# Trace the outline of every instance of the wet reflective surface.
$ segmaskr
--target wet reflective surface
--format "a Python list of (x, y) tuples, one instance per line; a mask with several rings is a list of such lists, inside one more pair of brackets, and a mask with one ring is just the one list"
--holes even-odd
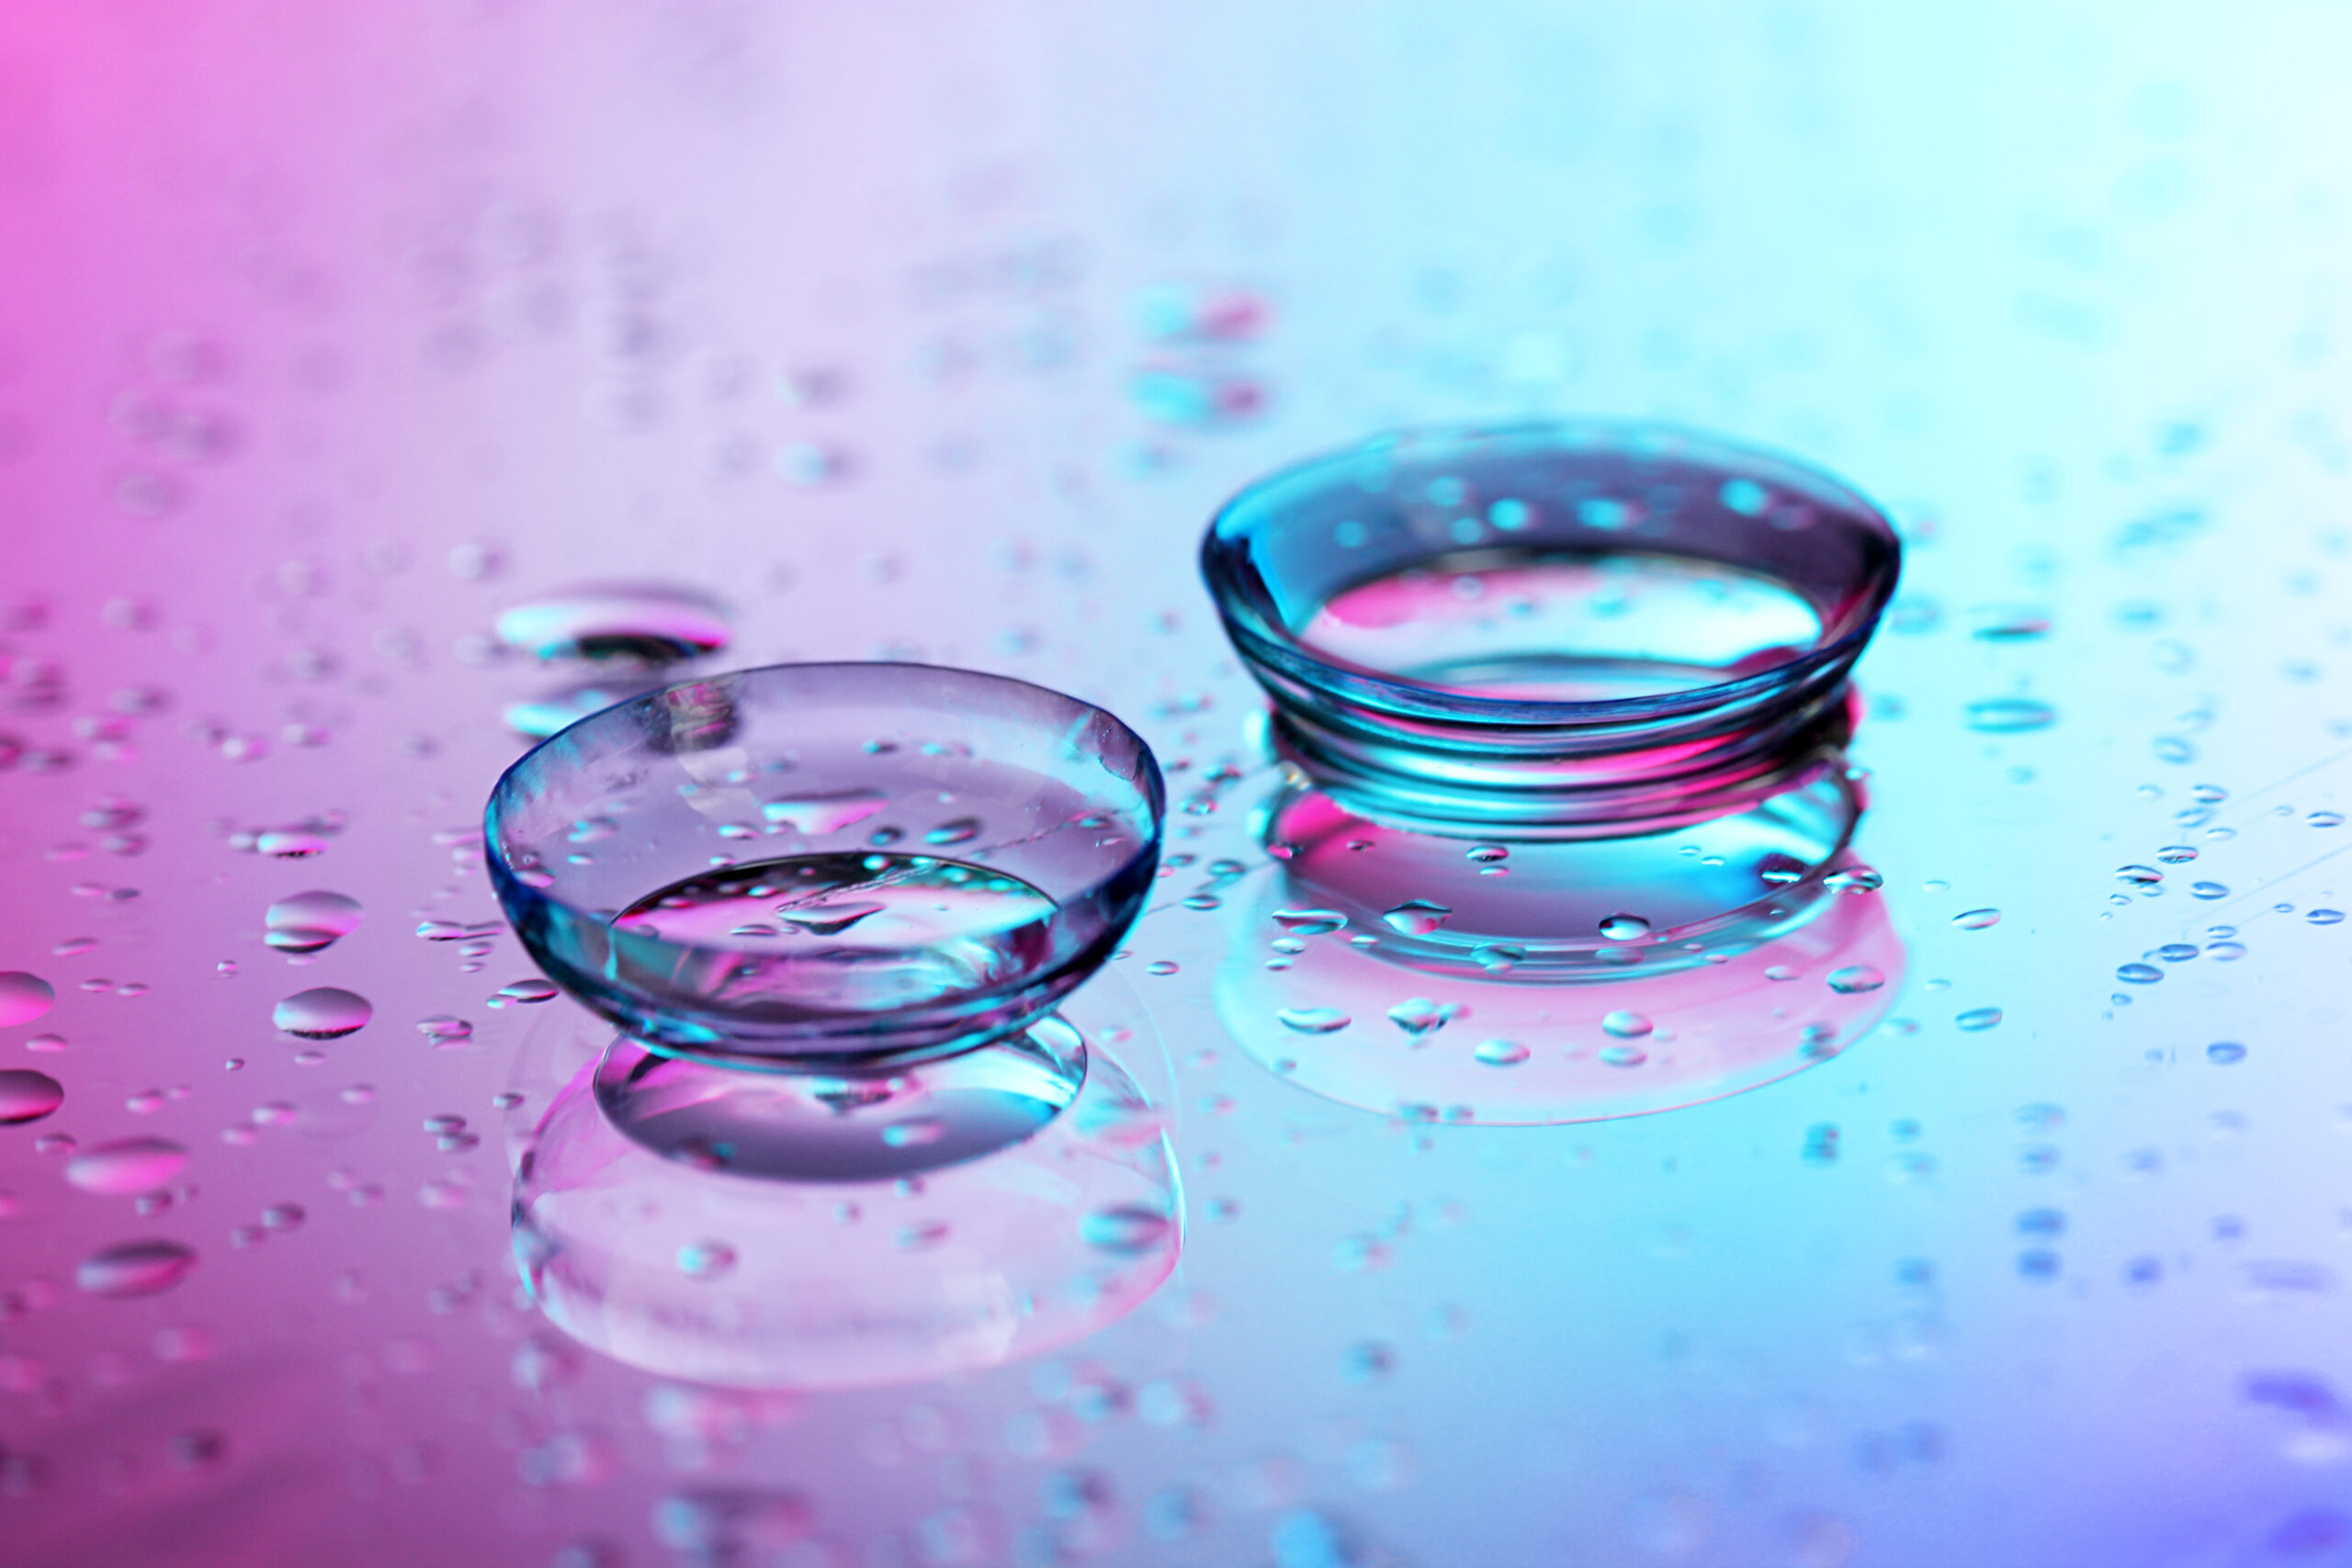
[[(1898, 7), (947, 9), (521, 5), (430, 7), (18, 6), (0, 30), (0, 1502), (10, 1563), (514, 1563), (528, 1568), (1027, 1568), (1031, 1564), (2270, 1568), (2352, 1553), (2343, 915), (2352, 719), (2343, 639), (2344, 19), (2317, 7), (2212, 22), (2146, 6), (1973, 14), (1962, 28)], [(1632, 975), (1547, 987), (1475, 959), (1438, 976), (1352, 946), (1476, 935), (1483, 888), (1554, 885), (1521, 843), (1469, 836), (1414, 886), (1292, 886), (1263, 848), (1262, 705), (1196, 584), (1198, 530), (1249, 479), (1385, 428), (1595, 414), (1707, 427), (1825, 465), (1884, 501), (1905, 538), (1905, 581), (1857, 676), (1869, 807), (1847, 849), (1884, 878), (1714, 964), (1651, 969), (1688, 916), (1634, 887), (1576, 904), (1578, 940), (1643, 953)], [(1086, 1076), (1030, 1063), (937, 1119), (830, 1088), (870, 1179), (779, 1182), (708, 1170), (743, 1084), (649, 1101), (635, 1143), (594, 1102), (606, 1028), (541, 977), (487, 886), (479, 808), (524, 743), (614, 701), (774, 660), (882, 658), (987, 668), (1100, 702), (1144, 731), (1169, 771), (1167, 855), (1126, 952), (1065, 999)], [(694, 860), (616, 879), (609, 908), (817, 830), (973, 863), (925, 837), (975, 812), (865, 818), (848, 778), (771, 784)], [(1521, 549), (1540, 497), (1423, 495), (1413, 515), (1451, 549)], [(1608, 652), (1702, 669), (1765, 657), (1795, 629), (1762, 609), (1713, 645), (1628, 637)], [(516, 1259), (517, 1163), (547, 1128), (565, 1176)], [(590, 801), (548, 847), (622, 870), (634, 839)], [(664, 709), (668, 760), (725, 749), (722, 703)], [(1592, 494), (1620, 538), (1666, 509), (1639, 490)]]

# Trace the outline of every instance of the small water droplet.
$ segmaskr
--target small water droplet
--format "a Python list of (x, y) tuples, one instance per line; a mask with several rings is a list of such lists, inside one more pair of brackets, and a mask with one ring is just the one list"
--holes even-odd
[(1645, 1037), (1652, 1033), (1654, 1025), (1650, 1019), (1637, 1012), (1624, 1010), (1615, 1010), (1605, 1015), (1600, 1022), (1603, 1032), (1621, 1040)]
[(2215, 900), (2227, 897), (2230, 891), (2229, 887), (2225, 885), (2211, 881), (2198, 881), (2191, 885), (2189, 890), (2192, 897), (2203, 900)]
[(1158, 1211), (1140, 1204), (1122, 1204), (1090, 1213), (1080, 1223), (1080, 1238), (1090, 1247), (1118, 1257), (1139, 1257), (1161, 1247), (1173, 1230), (1171, 1220)]
[(1435, 932), (1453, 913), (1450, 908), (1426, 899), (1412, 899), (1397, 905), (1384, 912), (1383, 920), (1400, 933), (1415, 936), (1425, 936)]
[(1486, 1066), (1499, 1067), (1514, 1066), (1527, 1061), (1532, 1054), (1528, 1047), (1516, 1042), (1503, 1039), (1485, 1041), (1476, 1047), (1474, 1054), (1476, 1060)]
[(1985, 930), (1998, 924), (2003, 917), (2001, 911), (1996, 908), (1987, 907), (1964, 911), (1952, 917), (1951, 923), (1960, 929), (1971, 931)]
[(447, 1014), (429, 1015), (418, 1021), (416, 1027), (435, 1048), (453, 1046), (470, 1040), (473, 1034), (473, 1028), (469, 1021)]
[(1282, 1010), (1277, 1015), (1278, 1021), (1285, 1027), (1297, 1032), (1317, 1035), (1330, 1033), (1348, 1027), (1351, 1022), (1350, 1016), (1337, 1009), (1325, 1007), (1294, 1007)]
[(2324, 926), (2340, 923), (2345, 919), (2344, 912), (2336, 909), (2321, 908), (2308, 910), (2304, 919), (2311, 924)]
[(1417, 1043), (1441, 1028), (1462, 1010), (1458, 1004), (1442, 1003), (1424, 998), (1413, 998), (1398, 1003), (1388, 1010), (1387, 1016)]
[(2003, 1020), (2002, 1010), (1995, 1007), (1983, 1007), (1965, 1010), (1957, 1016), (1955, 1021), (1960, 1030), (1969, 1032), (1983, 1032), (1997, 1026)]
[(2318, 829), (2330, 829), (2343, 826), (2346, 819), (2343, 813), (2326, 810), (2318, 810), (2309, 814), (2306, 818), (2308, 826)]
[(769, 801), (761, 807), (763, 816), (769, 823), (786, 826), (801, 834), (813, 837), (832, 833), (872, 817), (888, 804), (889, 795), (877, 789), (859, 789)]
[(2205, 1049), (2208, 1059), (2218, 1065), (2233, 1065), (2243, 1060), (2247, 1054), (2247, 1049), (2243, 1043), (2233, 1042), (2218, 1042), (2211, 1044)]
[(1862, 994), (1877, 990), (1884, 986), (1886, 977), (1880, 969), (1864, 963), (1842, 967), (1831, 972), (1826, 979), (1831, 989), (1841, 994)]
[(2116, 874), (2117, 880), (2130, 886), (2151, 886), (2161, 883), (2164, 879), (2164, 874), (2151, 866), (2134, 863), (2119, 867)]
[(737, 1265), (738, 1255), (733, 1247), (722, 1242), (705, 1241), (683, 1245), (677, 1252), (677, 1265), (682, 1272), (697, 1279), (715, 1279), (731, 1272)]
[(125, 1243), (101, 1249), (82, 1261), (75, 1272), (76, 1285), (86, 1293), (110, 1299), (126, 1299), (157, 1294), (176, 1285), (196, 1265), (197, 1254), (177, 1242), (156, 1239)]
[(327, 846), (327, 839), (314, 830), (300, 828), (265, 829), (255, 837), (254, 849), (263, 855), (281, 859), (309, 858), (322, 853)]
[(2184, 863), (2198, 859), (2199, 852), (2194, 847), (2184, 845), (2171, 845), (2157, 850), (2155, 857), (2158, 862), (2167, 864)]
[(953, 819), (923, 834), (925, 843), (935, 846), (945, 846), (965, 843), (978, 836), (983, 827), (978, 818), (967, 817)]
[(495, 1009), (516, 1005), (537, 1004), (550, 1000), (560, 994), (560, 988), (551, 982), (540, 977), (528, 977), (507, 984), (487, 998), (486, 1005)]
[(0, 1125), (18, 1125), (40, 1120), (54, 1112), (62, 1103), (65, 1095), (60, 1082), (49, 1075), (33, 1069), (0, 1069)]
[(1630, 942), (1649, 934), (1651, 928), (1649, 920), (1637, 916), (1621, 913), (1606, 917), (1599, 924), (1600, 934), (1614, 942)]
[(334, 987), (314, 987), (278, 1001), (273, 1012), (273, 1022), (279, 1031), (303, 1038), (323, 1040), (339, 1038), (353, 1033), (368, 1023), (372, 1016), (372, 1006), (356, 993)]
[(2140, 962), (2132, 962), (2120, 965), (2116, 972), (2116, 978), (2128, 984), (2140, 985), (2153, 984), (2163, 979), (2163, 971), (2154, 965)]
[(909, 1117), (885, 1126), (880, 1134), (883, 1143), (891, 1147), (910, 1147), (929, 1145), (942, 1141), (949, 1132), (948, 1122), (939, 1116)]
[(1598, 1054), (1599, 1060), (1609, 1066), (1625, 1068), (1645, 1065), (1648, 1059), (1646, 1052), (1637, 1045), (1620, 1044), (1602, 1048)]
[(135, 1195), (162, 1190), (187, 1167), (189, 1157), (187, 1151), (177, 1144), (160, 1138), (130, 1138), (99, 1145), (76, 1154), (67, 1164), (64, 1174), (68, 1182), (87, 1192), (113, 1195)]
[(1854, 894), (1878, 891), (1883, 885), (1883, 877), (1876, 869), (1866, 865), (1857, 864), (1839, 868), (1824, 877), (1824, 886), (1834, 892)]
[(2019, 696), (1981, 700), (1966, 705), (1963, 720), (1970, 730), (1991, 734), (2016, 734), (2040, 730), (2050, 727), (2057, 719), (2055, 710), (2048, 704)]
[(1478, 845), (1466, 852), (1466, 858), (1474, 863), (1484, 864), (1500, 863), (1509, 857), (1509, 849), (1501, 845)]
[(1147, 974), (1157, 976), (1164, 976), (1175, 975), (1179, 972), (1179, 965), (1176, 962), (1165, 959), (1150, 961), (1146, 966)]
[(1348, 919), (1343, 913), (1327, 909), (1281, 909), (1273, 912), (1272, 918), (1287, 931), (1302, 937), (1311, 937), (1338, 931), (1347, 926)]

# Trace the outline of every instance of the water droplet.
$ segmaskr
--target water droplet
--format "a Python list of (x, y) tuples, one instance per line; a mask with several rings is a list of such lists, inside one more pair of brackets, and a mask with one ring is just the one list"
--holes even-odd
[(983, 828), (979, 818), (967, 817), (950, 820), (922, 835), (926, 843), (934, 846), (946, 846), (965, 843), (978, 836)]
[(1993, 1007), (1983, 1007), (1965, 1010), (1957, 1016), (1955, 1021), (1959, 1028), (1967, 1032), (1983, 1032), (1997, 1026), (2003, 1021), (2002, 1010)]
[(473, 1034), (473, 1028), (469, 1021), (447, 1014), (432, 1015), (418, 1021), (416, 1027), (435, 1048), (453, 1046), (470, 1040)]
[(109, 1299), (126, 1299), (157, 1294), (175, 1286), (194, 1268), (198, 1256), (184, 1245), (167, 1240), (156, 1239), (119, 1244), (92, 1254), (75, 1269), (76, 1286), (87, 1293)]
[(1173, 1223), (1162, 1213), (1141, 1204), (1122, 1204), (1090, 1213), (1080, 1223), (1080, 1236), (1090, 1247), (1119, 1257), (1138, 1257), (1162, 1247), (1173, 1232)]
[(1988, 929), (1998, 924), (2002, 918), (2002, 912), (1996, 908), (1986, 907), (1965, 911), (1951, 917), (1951, 924), (1962, 930), (1974, 931)]
[(1426, 936), (1437, 931), (1453, 912), (1448, 907), (1422, 899), (1411, 899), (1383, 912), (1383, 920), (1399, 932), (1414, 936)]
[(1343, 913), (1327, 909), (1281, 909), (1273, 912), (1272, 918), (1287, 931), (1303, 937), (1311, 937), (1338, 931), (1347, 926), (1348, 919)]
[(888, 804), (889, 795), (877, 789), (859, 789), (769, 801), (762, 807), (763, 815), (771, 824), (781, 824), (804, 836), (816, 837), (838, 831), (872, 817)]
[(18, 971), (0, 972), (0, 1028), (34, 1021), (47, 1013), (53, 1005), (55, 993), (50, 983), (31, 974)]
[(2055, 722), (2056, 712), (2050, 705), (2020, 696), (1973, 701), (1964, 708), (1964, 721), (1968, 729), (1987, 734), (2013, 734), (2041, 730)]
[(30, 1069), (0, 1069), (0, 1125), (18, 1125), (40, 1120), (59, 1109), (65, 1098), (60, 1081), (45, 1073)]
[(1507, 847), (1500, 845), (1478, 845), (1466, 852), (1466, 858), (1474, 863), (1484, 864), (1492, 864), (1508, 859), (1510, 852)]
[(1295, 1007), (1282, 1010), (1277, 1015), (1278, 1020), (1284, 1027), (1298, 1032), (1316, 1035), (1331, 1033), (1349, 1026), (1351, 1021), (1350, 1016), (1337, 1009), (1323, 1007)]
[(2161, 863), (2171, 864), (2183, 863), (2196, 860), (2199, 852), (2195, 848), (2185, 845), (2174, 845), (2162, 848), (2156, 852), (2155, 857)]
[(264, 830), (255, 837), (254, 847), (257, 852), (269, 857), (282, 859), (310, 858), (322, 853), (327, 845), (326, 837), (312, 829), (302, 828), (284, 828)]
[(883, 1144), (893, 1148), (925, 1146), (936, 1144), (945, 1138), (951, 1129), (944, 1118), (933, 1116), (920, 1116), (903, 1119), (885, 1126), (880, 1134)]
[(1474, 1051), (1475, 1058), (1483, 1065), (1498, 1067), (1514, 1066), (1528, 1060), (1532, 1054), (1527, 1046), (1510, 1040), (1497, 1039), (1481, 1043)]
[(282, 1032), (307, 1039), (327, 1040), (346, 1036), (365, 1026), (372, 1016), (372, 1007), (365, 998), (350, 991), (334, 987), (317, 987), (300, 992), (278, 1002), (273, 1012), (273, 1023)]
[(1387, 1016), (1417, 1043), (1441, 1028), (1463, 1010), (1458, 1004), (1442, 1003), (1424, 998), (1413, 998), (1398, 1003), (1388, 1010)]
[(494, 628), (498, 639), (509, 647), (543, 660), (579, 659), (662, 665), (711, 654), (728, 646), (729, 628), (718, 603), (692, 591), (645, 585), (587, 585), (510, 607), (499, 616)]
[(2206, 1054), (2209, 1059), (2218, 1065), (2233, 1065), (2243, 1060), (2247, 1053), (2247, 1049), (2243, 1043), (2233, 1042), (2216, 1042), (2206, 1047)]
[(2128, 984), (2140, 985), (2153, 984), (2163, 979), (2163, 971), (2154, 965), (2139, 961), (2120, 965), (2116, 972), (2116, 978)]
[(1166, 976), (1177, 974), (1180, 966), (1176, 962), (1170, 960), (1153, 960), (1145, 966), (1147, 974), (1157, 976)]
[(2164, 881), (2164, 874), (2151, 866), (2134, 863), (2119, 867), (2115, 874), (2118, 880), (2129, 886), (2153, 886)]
[(1623, 1010), (1616, 1010), (1606, 1014), (1600, 1022), (1604, 1032), (1616, 1038), (1628, 1039), (1645, 1037), (1652, 1033), (1654, 1027), (1652, 1021), (1640, 1013)]
[(2305, 819), (2310, 827), (2320, 829), (2330, 829), (2343, 826), (2346, 819), (2343, 813), (2319, 809), (2309, 814)]
[(1861, 994), (1874, 991), (1884, 987), (1886, 977), (1880, 969), (1865, 963), (1843, 967), (1831, 972), (1826, 977), (1826, 982), (1832, 990), (1843, 994)]
[(277, 950), (300, 954), (320, 952), (356, 929), (365, 918), (361, 903), (346, 896), (328, 891), (311, 891), (297, 894), (268, 906), (265, 918), (266, 944)]
[(2324, 926), (2340, 923), (2345, 919), (2344, 911), (2323, 908), (2308, 910), (2304, 919), (2311, 924)]
[(507, 984), (491, 996), (485, 1005), (497, 1009), (512, 1006), (541, 1003), (551, 999), (560, 994), (560, 989), (551, 982), (540, 977), (528, 977)]
[(130, 1138), (99, 1145), (76, 1154), (68, 1163), (64, 1172), (67, 1182), (87, 1192), (112, 1195), (136, 1195), (158, 1190), (168, 1185), (188, 1164), (189, 1153), (177, 1144), (159, 1138)]
[(928, 1249), (943, 1243), (950, 1233), (950, 1226), (942, 1220), (910, 1224), (899, 1227), (894, 1235), (894, 1244), (902, 1251), (916, 1251)]
[(2189, 890), (2191, 897), (2202, 900), (2215, 900), (2227, 897), (2230, 891), (2229, 887), (2225, 885), (2211, 881), (2200, 881), (2191, 884)]
[(1872, 867), (1857, 864), (1832, 871), (1824, 880), (1824, 886), (1833, 891), (1842, 893), (1861, 893), (1876, 891), (1883, 886), (1883, 876)]
[(1604, 918), (1599, 924), (1600, 934), (1614, 942), (1629, 942), (1649, 934), (1651, 928), (1650, 922), (1640, 917), (1628, 914), (1615, 914)]
[(1643, 1065), (1648, 1060), (1646, 1052), (1640, 1047), (1629, 1044), (1620, 1044), (1602, 1048), (1598, 1054), (1598, 1058), (1605, 1065), (1614, 1067), (1632, 1067)]
[(677, 1254), (677, 1263), (681, 1271), (694, 1278), (713, 1279), (730, 1273), (737, 1266), (738, 1255), (734, 1248), (722, 1242), (706, 1241), (681, 1246)]

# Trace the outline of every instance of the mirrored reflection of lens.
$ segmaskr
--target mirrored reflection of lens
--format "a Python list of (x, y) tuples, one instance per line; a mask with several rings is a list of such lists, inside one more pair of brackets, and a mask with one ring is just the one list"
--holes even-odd
[(1565, 1123), (1665, 1111), (1751, 1089), (1840, 1055), (1882, 1020), (1900, 988), (1905, 957), (1878, 893), (1828, 894), (1805, 920), (1769, 941), (1670, 970), (1582, 984), (1534, 984), (1394, 962), (1351, 942), (1351, 927), (1304, 921), (1286, 900), (1292, 889), (1278, 878), (1261, 893), (1247, 935), (1227, 956), (1216, 987), (1219, 1018), (1252, 1057), (1276, 1074), (1330, 1100), (1412, 1120), (1501, 1124)]
[[(824, 1146), (842, 1155), (827, 1179), (784, 1179), (747, 1173), (771, 1162), (757, 1139), (775, 1096), (743, 1070), (663, 1062), (628, 1082), (648, 1058), (628, 1042), (608, 1054), (603, 1085), (594, 1066), (581, 1068), (555, 1097), (523, 1145), (514, 1198), (516, 1263), (544, 1314), (571, 1337), (627, 1364), (667, 1376), (736, 1386), (842, 1389), (919, 1381), (1035, 1355), (1097, 1331), (1147, 1299), (1175, 1266), (1183, 1230), (1173, 1164), (1159, 1112), (1120, 1064), (1068, 1039), (938, 1091), (910, 1092), (909, 1115), (876, 1116), (828, 1144), (789, 1125), (772, 1145), (793, 1170)], [(616, 1101), (642, 1143), (616, 1128), (599, 1100)], [(1042, 1111), (1058, 1085), (1076, 1091), (1057, 1116)], [(764, 1100), (729, 1109), (728, 1085)], [(710, 1077), (698, 1087), (668, 1069)]]

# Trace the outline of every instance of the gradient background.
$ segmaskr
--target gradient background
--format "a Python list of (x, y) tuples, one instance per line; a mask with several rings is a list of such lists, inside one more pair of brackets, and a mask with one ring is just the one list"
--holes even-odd
[[(0, 775), (0, 963), (57, 983), (52, 1014), (0, 1033), (0, 1056), (60, 1077), (66, 1108), (0, 1136), (0, 1558), (30, 1563), (1130, 1563), (2089, 1568), (2352, 1562), (2346, 930), (2304, 918), (2352, 900), (2312, 810), (2352, 810), (2345, 366), (2352, 15), (2332, 6), (822, 4), (17, 4), (0, 9), (0, 728), (66, 765)], [(1182, 908), (1153, 915), (1124, 979), (1167, 1045), (1194, 1224), (1182, 1271), (1153, 1305), (1058, 1363), (873, 1395), (719, 1400), (556, 1349), (512, 1288), (499, 1148), (436, 1153), (419, 1119), (489, 1107), (534, 1013), (481, 1008), (527, 964), (505, 943), (479, 975), (407, 934), (416, 916), (495, 913), (434, 832), (466, 827), (514, 748), (497, 716), (546, 678), (478, 655), (501, 606), (576, 579), (662, 577), (732, 601), (740, 660), (901, 656), (1006, 671), (1106, 701), (1201, 770), (1238, 752), (1251, 702), (1194, 584), (1190, 556), (1208, 509), (1255, 471), (1388, 424), (1550, 412), (1663, 416), (1787, 447), (1881, 496), (1907, 531), (1909, 605), (1863, 668), (1877, 804), (1864, 838), (1913, 956), (1899, 1032), (1747, 1098), (1626, 1124), (1414, 1135), (1275, 1083), (1218, 1041), (1206, 980), (1235, 931)], [(196, 1193), (156, 1217), (68, 1188), (35, 1137), (183, 1141)], [(1138, 294), (1171, 283), (1262, 295), (1273, 324), (1257, 342), (1171, 354), (1139, 325)], [(258, 940), (267, 901), (314, 886), (362, 897), (369, 922), (296, 977)], [(80, 1297), (73, 1267), (96, 1246), (153, 1234), (199, 1250), (186, 1284), (136, 1303)], [(276, 998), (320, 983), (368, 994), (377, 1022), (304, 1067), (267, 1022)], [(237, 854), (221, 834), (334, 810), (349, 829), (306, 863)], [(2249, 951), (2122, 987), (2115, 967), (2222, 921)], [(2022, 694), (2058, 712), (2039, 733), (1972, 733), (1966, 704)], [(81, 816), (113, 795), (144, 807), (145, 852), (116, 856)], [(2118, 906), (2114, 869), (2178, 842), (2202, 856)], [(430, 1052), (409, 1024), (441, 1010), (476, 1021), (475, 1050)], [(242, 1247), (232, 1233), (290, 1201), (309, 1224)], [(2018, 605), (2050, 616), (2044, 638), (1973, 637)], [(740, 1493), (739, 1529), (695, 1525), (695, 1491)], [(300, 1113), (244, 1145), (219, 1137), (271, 1100)], [(1203, 858), (1241, 844), (1238, 808), (1199, 825)]]

